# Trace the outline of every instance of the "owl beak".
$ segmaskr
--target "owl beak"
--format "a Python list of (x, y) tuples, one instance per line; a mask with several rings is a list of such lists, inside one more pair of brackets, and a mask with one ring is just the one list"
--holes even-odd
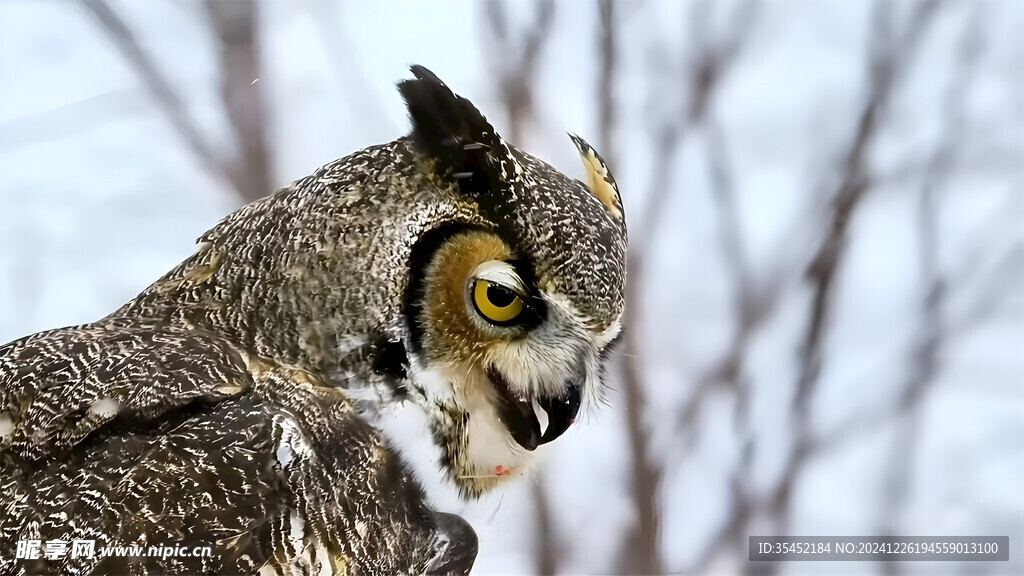
[(531, 451), (535, 450), (539, 443), (541, 436), (540, 424), (529, 400), (519, 397), (510, 390), (507, 382), (497, 369), (489, 367), (486, 374), (499, 394), (498, 415), (515, 441), (526, 450)]
[(564, 433), (574, 421), (581, 404), (581, 386), (575, 382), (570, 382), (564, 398), (537, 398), (536, 403), (547, 415), (547, 427), (543, 432), (532, 402), (528, 399), (519, 397), (511, 392), (507, 383), (498, 370), (493, 368), (487, 369), (487, 374), (499, 395), (498, 412), (500, 418), (507, 428), (512, 437), (520, 446), (529, 451), (535, 450), (537, 446), (553, 441)]
[(546, 412), (548, 419), (548, 425), (540, 441), (542, 445), (554, 440), (563, 434), (575, 420), (581, 404), (581, 388), (579, 384), (571, 381), (565, 397), (561, 398), (539, 399), (538, 404)]

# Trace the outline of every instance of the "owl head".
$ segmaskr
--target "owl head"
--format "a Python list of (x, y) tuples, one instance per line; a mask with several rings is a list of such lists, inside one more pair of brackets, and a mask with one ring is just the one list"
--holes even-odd
[(581, 405), (599, 397), (604, 359), (620, 332), (624, 304), (627, 234), (618, 187), (600, 155), (581, 138), (570, 136), (584, 161), (585, 183), (569, 177), (504, 141), (471, 102), (457, 95), (427, 69), (415, 65), (412, 78), (398, 85), (408, 107), (413, 127), (410, 139), (421, 172), (453, 199), (448, 219), (437, 219), (414, 245), (402, 313), (408, 322), (404, 342), (409, 364), (408, 385), (427, 409), (445, 469), (464, 494), (476, 495), (526, 470), (535, 451), (562, 435), (576, 419)]
[(620, 331), (625, 285), (626, 229), (617, 185), (600, 155), (578, 137), (571, 137), (583, 160), (585, 182), (571, 178), (504, 141), (471, 102), (455, 94), (431, 72), (416, 65), (413, 78), (398, 84), (413, 123), (410, 136), (367, 148), (330, 163), (271, 196), (236, 211), (200, 238), (200, 250), (118, 312), (176, 320), (224, 336), (250, 354), (313, 373), (329, 386), (347, 388), (369, 418), (393, 399), (410, 399), (426, 410), (445, 474), (470, 497), (524, 472), (536, 451), (565, 433), (582, 407), (600, 395), (603, 360)]

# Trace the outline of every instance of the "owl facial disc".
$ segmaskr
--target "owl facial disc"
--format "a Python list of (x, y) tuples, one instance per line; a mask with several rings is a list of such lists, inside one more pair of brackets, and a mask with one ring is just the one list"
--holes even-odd
[(467, 497), (475, 497), (507, 479), (527, 472), (539, 447), (562, 436), (574, 422), (584, 402), (592, 406), (601, 398), (603, 365), (620, 328), (624, 305), (626, 230), (619, 190), (604, 159), (582, 139), (572, 136), (586, 168), (586, 183), (572, 179), (503, 140), (475, 107), (422, 67), (411, 69), (415, 78), (399, 84), (414, 126), (408, 141), (424, 174), (424, 187), (435, 201), (424, 210), (431, 215), (429, 229), (413, 244), (409, 280), (403, 301), (410, 363), (408, 387), (430, 416), (432, 433), (447, 474)]

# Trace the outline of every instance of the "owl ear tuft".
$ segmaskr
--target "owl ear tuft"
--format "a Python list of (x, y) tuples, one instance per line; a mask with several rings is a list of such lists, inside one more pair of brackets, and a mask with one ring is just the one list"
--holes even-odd
[(500, 177), (489, 151), (500, 146), (500, 139), (485, 118), (470, 101), (455, 94), (434, 74), (422, 66), (414, 65), (410, 69), (416, 79), (400, 81), (398, 88), (406, 103), (412, 124), (412, 139), (418, 151), (426, 157), (435, 159), (438, 176), (456, 182), (460, 190), (471, 195), (478, 195), (496, 188)]
[(623, 216), (621, 200), (617, 185), (604, 160), (597, 151), (584, 140), (575, 134), (569, 133), (570, 137), (580, 153), (586, 172), (586, 183), (592, 193), (605, 207), (612, 216), (621, 220)]

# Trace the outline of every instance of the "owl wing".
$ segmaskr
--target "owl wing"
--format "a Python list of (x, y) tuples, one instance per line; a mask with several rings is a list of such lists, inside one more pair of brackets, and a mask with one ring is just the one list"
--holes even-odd
[(0, 347), (0, 412), (8, 424), (0, 427), (0, 449), (18, 456), (34, 459), (67, 450), (95, 431), (115, 420), (121, 423), (150, 421), (193, 403), (214, 403), (240, 394), (252, 386), (252, 380), (239, 355), (227, 344), (203, 333), (177, 329), (134, 326), (123, 322), (106, 325), (88, 325), (40, 333)]
[[(0, 548), (0, 573), (164, 573), (255, 572), (268, 566), (282, 573), (333, 573), (420, 572), (437, 567), (456, 572), (475, 557), (476, 537), (461, 518), (456, 522), (427, 508), (418, 487), (372, 427), (359, 418), (341, 392), (318, 385), (313, 376), (262, 364), (254, 371), (228, 343), (202, 332), (132, 325), (122, 322), (65, 329), (31, 336), (0, 348)], [(18, 540), (64, 541), (68, 547), (64, 556), (14, 561)], [(72, 558), (73, 540), (95, 540), (93, 558)], [(141, 547), (104, 554), (99, 553), (103, 546)]]

